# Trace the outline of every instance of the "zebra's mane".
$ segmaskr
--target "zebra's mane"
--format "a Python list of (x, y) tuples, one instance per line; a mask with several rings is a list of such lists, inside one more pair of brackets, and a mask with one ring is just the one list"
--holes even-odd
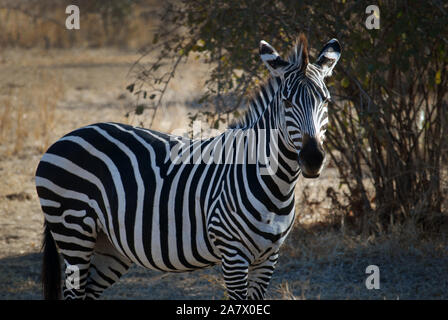
[[(252, 126), (264, 112), (268, 107), (272, 99), (275, 95), (281, 82), (281, 78), (270, 76), (266, 82), (251, 97), (248, 102), (249, 108), (242, 117), (233, 121), (229, 126), (230, 129), (247, 128)], [(290, 70), (299, 68), (302, 69), (308, 64), (308, 57), (307, 40), (304, 34), (302, 32), (297, 39), (295, 44), (288, 57), (288, 62), (292, 65), (287, 68)]]
[(253, 96), (249, 99), (248, 103), (249, 107), (245, 113), (242, 117), (237, 119), (230, 124), (229, 128), (232, 129), (244, 128), (251, 127), (264, 112), (269, 105), (272, 99), (275, 95), (281, 81), (280, 77), (269, 77), (265, 84), (261, 86)]

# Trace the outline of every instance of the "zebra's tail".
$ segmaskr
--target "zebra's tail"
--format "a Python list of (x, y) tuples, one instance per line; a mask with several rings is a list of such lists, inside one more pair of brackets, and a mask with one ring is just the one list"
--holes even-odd
[(44, 298), (47, 300), (56, 300), (61, 299), (61, 272), (59, 256), (54, 239), (53, 238), (48, 226), (45, 222), (44, 227), (44, 234), (42, 247), (43, 251), (42, 276), (42, 282)]

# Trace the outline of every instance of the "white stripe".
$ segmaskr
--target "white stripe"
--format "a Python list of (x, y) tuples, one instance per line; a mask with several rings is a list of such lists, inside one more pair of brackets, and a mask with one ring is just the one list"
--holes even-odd
[(92, 250), (95, 245), (95, 242), (84, 240), (82, 240), (76, 237), (72, 236), (67, 236), (52, 232), (53, 237), (55, 241), (63, 242), (67, 243), (76, 244), (86, 248), (91, 248)]
[(58, 208), (62, 205), (60, 203), (55, 201), (42, 198), (39, 198), (41, 206), (44, 207), (44, 206), (49, 207), (53, 207)]
[(66, 217), (69, 216), (81, 217), (86, 216), (86, 210), (75, 210), (69, 209), (65, 210), (61, 216), (57, 216), (45, 214), (45, 218), (47, 222), (54, 223), (59, 223), (63, 224), (65, 228), (74, 230), (78, 232), (83, 235), (91, 237), (96, 237), (96, 233), (95, 224), (93, 219), (89, 217), (84, 217), (83, 222), (92, 228), (92, 232), (85, 231), (81, 226), (77, 224), (69, 223), (66, 221)]

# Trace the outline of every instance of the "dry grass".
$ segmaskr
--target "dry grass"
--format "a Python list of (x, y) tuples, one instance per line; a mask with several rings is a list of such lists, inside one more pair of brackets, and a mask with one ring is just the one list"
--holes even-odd
[(112, 46), (138, 49), (152, 40), (152, 31), (158, 22), (157, 17), (153, 14), (160, 4), (158, 2), (149, 0), (136, 5), (132, 5), (129, 15), (117, 23), (106, 21), (104, 16), (92, 9), (93, 5), (86, 1), (79, 4), (81, 21), (79, 30), (68, 30), (65, 26), (65, 21), (68, 16), (65, 12), (66, 6), (71, 5), (73, 1), (18, 1), (5, 1), (0, 4), (0, 43), (1, 47), (46, 48), (98, 47)]
[(3, 146), (1, 152), (7, 156), (19, 153), (25, 145), (36, 147), (39, 152), (44, 152), (50, 143), (50, 133), (54, 128), (56, 123), (55, 112), (57, 105), (64, 96), (65, 90), (60, 78), (50, 72), (42, 71), (36, 71), (34, 76), (37, 81), (23, 84), (8, 83), (0, 96), (1, 104), (5, 107), (0, 114), (0, 144)]
[[(350, 229), (343, 233), (340, 228), (330, 224), (297, 224), (282, 250), (276, 275), (278, 284), (274, 285), (281, 299), (447, 299), (448, 279), (446, 274), (448, 262), (448, 241), (447, 234), (429, 235), (410, 222), (403, 225), (397, 225), (389, 232), (366, 238), (352, 234)], [(368, 290), (364, 284), (368, 275), (364, 272), (369, 265), (377, 265), (380, 270), (380, 290)]]

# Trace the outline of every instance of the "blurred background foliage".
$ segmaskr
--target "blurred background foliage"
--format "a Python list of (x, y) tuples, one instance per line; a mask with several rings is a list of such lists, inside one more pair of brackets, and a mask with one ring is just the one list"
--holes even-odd
[[(140, 50), (142, 56), (133, 67), (134, 81), (126, 88), (135, 94), (139, 101), (148, 101), (152, 108), (144, 108), (138, 103), (135, 112), (140, 114), (149, 109), (150, 126), (179, 65), (198, 58), (210, 66), (204, 95), (196, 100), (199, 112), (191, 116), (192, 121), (199, 118), (207, 120), (212, 128), (218, 128), (244, 112), (245, 100), (268, 75), (258, 56), (258, 44), (261, 39), (268, 41), (284, 56), (288, 54), (299, 32), (304, 32), (308, 38), (312, 63), (324, 43), (334, 37), (341, 42), (343, 53), (333, 75), (326, 81), (334, 99), (328, 111), (330, 119), (325, 146), (331, 159), (330, 165), (337, 166), (341, 180), (341, 189), (328, 189), (328, 196), (333, 199), (334, 210), (359, 233), (366, 235), (386, 231), (397, 225), (410, 222), (427, 231), (438, 232), (441, 225), (447, 225), (448, 157), (448, 105), (447, 101), (448, 63), (448, 2), (439, 0), (423, 1), (362, 1), (282, 0), (271, 2), (256, 0), (181, 0), (160, 2), (149, 0), (78, 0), (68, 1), (46, 0), (8, 1), (2, 0), (0, 4), (0, 46), (60, 48), (113, 46)], [(82, 17), (80, 30), (71, 33), (65, 29), (65, 7), (70, 4), (79, 5)], [(374, 3), (380, 8), (380, 30), (368, 30), (364, 24), (367, 18), (366, 7)], [(143, 57), (151, 57), (149, 64)]]

